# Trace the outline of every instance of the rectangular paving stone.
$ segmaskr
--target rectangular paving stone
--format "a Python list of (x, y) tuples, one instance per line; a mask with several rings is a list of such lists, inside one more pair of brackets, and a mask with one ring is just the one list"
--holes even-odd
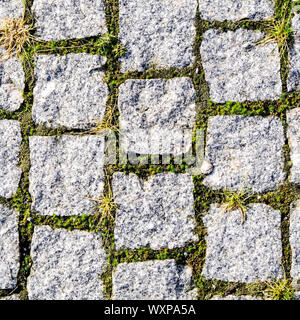
[(291, 278), (292, 277), (293, 279), (293, 283), (296, 289), (299, 290), (300, 288), (300, 249), (299, 245), (300, 239), (300, 201), (298, 200), (291, 205), (290, 222), (290, 226), (289, 230), (290, 236), (289, 240), (290, 242), (292, 253)]
[(123, 263), (118, 265), (116, 270), (113, 274), (113, 299), (116, 300), (191, 300), (195, 295), (195, 291), (191, 289), (191, 280), (192, 272), (191, 268), (178, 266), (175, 260), (166, 260), (160, 261), (152, 261), (132, 263)]
[(20, 107), (23, 101), (23, 92), (25, 85), (25, 77), (23, 69), (21, 60), (13, 57), (8, 59), (6, 51), (0, 47), (0, 111), (2, 110), (10, 112), (15, 111)]
[(292, 110), (287, 112), (287, 120), (288, 124), (287, 133), (289, 143), (290, 151), (290, 156), (292, 163), (291, 171), (290, 180), (293, 183), (300, 184), (300, 134), (299, 130), (300, 126), (300, 108), (296, 108)]
[(282, 248), (281, 241), (281, 213), (264, 204), (251, 204), (246, 211), (246, 221), (241, 225), (241, 213), (238, 209), (231, 211), (226, 211), (225, 208), (217, 204), (212, 204), (210, 208), (209, 212), (204, 215), (203, 221), (207, 230), (206, 240), (207, 244), (205, 263), (202, 276), (209, 279), (234, 282), (242, 282), (246, 283), (264, 281), (269, 279), (282, 278), (283, 274), (281, 263)]
[(0, 204), (0, 253), (1, 251), (0, 260), (0, 289), (14, 289), (17, 284), (17, 277), (19, 269), (19, 243), (18, 220), (18, 212), (12, 209), (5, 205)]
[(96, 55), (82, 54), (69, 54), (65, 56), (47, 55), (38, 56), (36, 60), (35, 74), (36, 84), (33, 92), (34, 96), (32, 115), (34, 121), (38, 124), (53, 128), (64, 126), (70, 128), (87, 128), (97, 120), (102, 121), (105, 112), (108, 95), (108, 88), (104, 81), (104, 73), (102, 69), (106, 59)]
[(82, 0), (78, 1), (70, 0), (34, 0), (32, 8), (34, 14), (36, 18), (37, 36), (40, 39), (48, 41), (68, 39), (79, 38), (84, 38), (100, 34), (104, 34), (107, 30), (105, 22), (105, 11), (104, 0)]
[(17, 190), (21, 175), (21, 170), (18, 165), (19, 159), (19, 155), (20, 147), (22, 139), (20, 126), (18, 121), (8, 120), (1, 120), (0, 123), (0, 197), (11, 198), (17, 191)]
[(30, 183), (29, 190), (33, 199), (32, 209), (41, 215), (54, 215), (65, 216), (89, 214), (94, 214), (97, 203), (91, 199), (99, 199), (103, 191), (103, 168), (104, 146), (104, 137), (95, 135), (97, 136), (84, 136), (40, 137), (36, 136), (29, 139), (31, 168), (29, 178)]
[(237, 101), (242, 102), (246, 101), (269, 100), (276, 100), (280, 98), (282, 91), (282, 86), (280, 74), (280, 57), (277, 43), (271, 43), (264, 45), (257, 44), (265, 36), (262, 32), (242, 29), (224, 32), (216, 29), (210, 29), (204, 33), (203, 39), (200, 50), (205, 73), (205, 77), (209, 87), (210, 95), (211, 100), (216, 103), (224, 103), (228, 101)]
[(185, 246), (187, 243), (198, 240), (195, 231), (196, 224), (195, 222), (193, 204), (194, 203), (193, 192), (194, 187), (192, 177), (186, 174), (163, 173), (151, 176), (145, 183), (134, 174), (126, 175), (122, 173), (114, 173), (112, 183), (114, 196), (114, 200), (118, 207), (115, 219), (115, 227), (114, 236), (117, 249), (123, 249), (127, 248), (134, 249), (146, 247), (153, 249), (167, 248), (171, 249)]
[(209, 118), (207, 134), (206, 157), (213, 167), (212, 172), (205, 177), (204, 184), (213, 189), (227, 189), (235, 191), (244, 190), (248, 190), (254, 193), (261, 193), (278, 188), (278, 186), (285, 180), (284, 167), (283, 148), (285, 141), (283, 126), (279, 118), (254, 116), (250, 117), (236, 116), (216, 116)]
[(299, 35), (295, 37), (294, 38), (294, 43), (290, 50), (290, 72), (287, 83), (288, 91), (300, 91), (300, 37), (299, 39), (300, 31), (300, 14), (295, 14), (292, 20), (291, 28), (292, 28), (294, 35)]
[(199, 0), (199, 8), (200, 18), (209, 21), (237, 21), (243, 19), (247, 19), (256, 21), (259, 20), (266, 20), (271, 18), (274, 14), (274, 8), (275, 0), (214, 0)]
[(48, 226), (36, 226), (34, 232), (31, 247), (32, 268), (27, 284), (28, 296), (30, 300), (104, 300), (103, 288), (103, 284), (100, 278), (106, 264), (106, 255), (102, 245), (102, 241), (99, 235), (83, 231), (71, 231), (60, 229), (53, 229)]
[[(23, 0), (1, 0), (0, 5), (0, 20), (7, 19), (7, 18), (12, 19), (18, 18), (22, 17), (24, 10)], [(0, 26), (2, 23), (2, 21), (0, 21)]]
[(159, 79), (147, 80), (128, 80), (120, 86), (119, 91), (120, 129), (120, 133), (121, 149), (125, 152), (132, 152), (142, 154), (170, 154), (179, 155), (189, 151), (192, 146), (192, 131), (195, 124), (196, 109), (195, 105), (196, 97), (196, 93), (191, 79), (187, 78), (176, 78), (168, 80)]
[(136, 71), (143, 71), (154, 66), (157, 68), (171, 68), (169, 67), (183, 68), (191, 65), (194, 61), (193, 46), (195, 35), (195, 21), (197, 5), (197, 0), (183, 0), (179, 1), (169, 0), (150, 0), (144, 1), (138, 0), (120, 0), (119, 27), (119, 38), (121, 42), (128, 50), (125, 56), (121, 58), (121, 72)]

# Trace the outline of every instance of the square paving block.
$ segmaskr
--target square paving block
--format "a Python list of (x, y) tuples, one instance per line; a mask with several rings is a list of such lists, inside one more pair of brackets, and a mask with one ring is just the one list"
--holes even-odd
[(126, 175), (122, 173), (114, 173), (112, 183), (115, 202), (118, 206), (115, 221), (115, 240), (117, 249), (123, 249), (127, 248), (134, 249), (148, 247), (154, 249), (167, 248), (171, 249), (184, 246), (190, 242), (197, 241), (198, 237), (195, 233), (196, 223), (195, 223), (193, 203), (194, 203), (193, 192), (194, 187), (192, 177), (186, 174), (182, 174), (164, 173), (151, 176), (148, 181), (144, 182), (133, 174)]
[(204, 33), (203, 39), (200, 50), (206, 79), (209, 87), (210, 95), (211, 100), (216, 103), (224, 103), (228, 101), (235, 101), (240, 102), (266, 100), (276, 100), (280, 98), (282, 91), (282, 86), (280, 74), (280, 57), (277, 43), (271, 43), (264, 45), (258, 43), (266, 36), (262, 32), (243, 29), (232, 31), (223, 32), (216, 29), (210, 29)]
[(285, 180), (284, 165), (283, 148), (285, 141), (284, 132), (282, 124), (279, 118), (254, 116), (249, 117), (237, 116), (215, 116), (209, 118), (207, 136), (206, 157), (213, 167), (212, 172), (205, 177), (204, 184), (213, 189), (228, 189), (234, 191), (250, 191), (254, 193), (261, 193), (278, 188)]
[(224, 281), (249, 283), (281, 278), (283, 277), (283, 271), (281, 265), (282, 248), (281, 239), (281, 213), (264, 204), (253, 204), (249, 206), (246, 212), (246, 221), (242, 224), (241, 222), (242, 218), (241, 213), (238, 209), (231, 211), (226, 211), (224, 206), (213, 204), (210, 208), (209, 212), (205, 214), (203, 221), (207, 231), (206, 239), (207, 245), (205, 263), (202, 274), (205, 278)]
[(34, 0), (32, 8), (34, 14), (36, 18), (37, 36), (40, 39), (49, 41), (79, 38), (84, 38), (106, 33), (107, 31), (105, 20), (105, 11), (104, 0)]
[(41, 215), (52, 215), (67, 216), (89, 214), (94, 214), (98, 203), (93, 200), (101, 198), (103, 192), (103, 179), (104, 137), (95, 135), (97, 136), (67, 136), (57, 137), (37, 136), (29, 138), (31, 167), (29, 177), (30, 183), (29, 190), (33, 199), (32, 210)]
[(104, 298), (102, 281), (100, 277), (106, 264), (106, 255), (103, 247), (101, 237), (95, 233), (77, 230), (71, 231), (60, 229), (53, 229), (48, 226), (36, 226), (34, 232), (31, 247), (32, 268), (27, 285), (29, 300), (103, 300)]
[(120, 134), (121, 148), (125, 153), (150, 154), (154, 155), (165, 154), (181, 155), (188, 152), (192, 146), (192, 137), (196, 114), (196, 93), (191, 79), (187, 78), (175, 78), (168, 80), (161, 79), (145, 80), (128, 80), (120, 86), (119, 91), (120, 129)]
[(52, 128), (62, 127), (86, 129), (90, 127), (98, 121), (102, 120), (104, 116), (108, 94), (108, 87), (104, 80), (104, 72), (102, 69), (106, 59), (96, 55), (82, 54), (69, 54), (65, 56), (47, 55), (38, 56), (36, 60), (35, 74), (36, 84), (33, 92), (34, 96), (32, 115), (33, 119), (37, 124)]
[(164, 68), (181, 68), (190, 66), (194, 60), (193, 45), (196, 34), (195, 29), (195, 21), (197, 5), (197, 0), (183, 0), (179, 1), (169, 0), (149, 0), (145, 1), (139, 0), (120, 0), (119, 26), (120, 30), (119, 34), (119, 38), (122, 44), (127, 48), (127, 52), (125, 56), (121, 58), (121, 72), (136, 71), (143, 71), (151, 67)]

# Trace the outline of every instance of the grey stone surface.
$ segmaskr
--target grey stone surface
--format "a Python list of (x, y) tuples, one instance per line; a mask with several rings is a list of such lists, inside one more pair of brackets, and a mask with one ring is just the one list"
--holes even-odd
[(114, 198), (118, 206), (116, 214), (114, 235), (117, 249), (121, 249), (128, 248), (133, 249), (145, 247), (149, 247), (153, 249), (182, 247), (189, 242), (199, 240), (194, 232), (196, 226), (194, 215), (193, 202), (194, 204), (193, 191), (194, 187), (192, 177), (186, 174), (163, 173), (152, 176), (145, 182), (133, 174), (126, 175), (122, 173), (114, 173), (112, 182)]
[(210, 300), (263, 300), (262, 298), (253, 296), (246, 295), (242, 296), (236, 296), (232, 295), (222, 296), (217, 295), (215, 296)]
[(20, 127), (19, 122), (11, 120), (1, 120), (0, 123), (0, 197), (10, 198), (16, 193), (20, 179), (21, 175), (21, 170), (18, 166), (19, 158), (20, 145), (22, 140)]
[(237, 21), (242, 19), (259, 20), (263, 20), (270, 19), (274, 14), (274, 8), (275, 0), (214, 0), (215, 1), (207, 0), (199, 0), (199, 6), (200, 18), (205, 20), (212, 21), (226, 21), (224, 20)]
[(86, 128), (97, 120), (102, 120), (105, 112), (108, 95), (108, 88), (104, 81), (104, 72), (101, 71), (106, 59), (96, 55), (82, 54), (69, 54), (65, 56), (47, 55), (38, 56), (36, 60), (35, 74), (36, 84), (34, 91), (34, 99), (32, 115), (34, 121), (38, 124), (44, 125), (48, 127), (56, 128), (60, 126), (64, 126), (70, 128)]
[(191, 268), (176, 265), (175, 260), (166, 260), (160, 261), (155, 261), (132, 263), (123, 263), (118, 265), (116, 270), (113, 274), (113, 300), (177, 300), (192, 299), (195, 295), (195, 291), (191, 289), (191, 282), (192, 272)]
[(280, 98), (282, 91), (282, 87), (280, 75), (280, 57), (277, 44), (271, 43), (263, 45), (257, 43), (264, 38), (264, 34), (259, 31), (240, 29), (233, 31), (222, 32), (221, 30), (211, 29), (204, 33), (203, 39), (200, 50), (207, 83), (209, 87), (211, 101), (218, 103), (223, 103), (227, 101), (237, 101), (242, 102), (246, 101), (267, 100), (275, 100)]
[(209, 212), (204, 215), (203, 221), (207, 230), (206, 240), (207, 242), (207, 247), (205, 263), (202, 274), (205, 278), (225, 281), (250, 283), (251, 282), (264, 281), (268, 279), (282, 278), (283, 274), (281, 266), (282, 245), (281, 242), (281, 213), (264, 204), (253, 204), (248, 207), (246, 214), (247, 217), (245, 222), (241, 225), (241, 214), (239, 210), (225, 211), (225, 208), (217, 204), (212, 204), (210, 208)]
[(295, 286), (299, 291), (300, 289), (300, 249), (299, 245), (300, 239), (300, 201), (297, 201), (291, 205), (290, 224), (289, 233), (290, 231), (290, 242), (292, 253), (292, 258), (291, 275), (293, 279)]
[(121, 58), (121, 71), (125, 72), (138, 70), (143, 71), (148, 68), (154, 66), (158, 68), (168, 68), (172, 67), (183, 68), (191, 65), (194, 60), (193, 49), (193, 44), (195, 36), (195, 21), (197, 4), (197, 0), (183, 0), (179, 1), (169, 0), (149, 0), (145, 1), (127, 0), (120, 0), (120, 18), (119, 23), (120, 27), (119, 38), (121, 42), (128, 50), (126, 55)]
[[(0, 20), (4, 20), (5, 19), (7, 18), (12, 19), (22, 17), (24, 10), (23, 0), (1, 0), (0, 5)], [(1, 25), (1, 21), (0, 21), (0, 25)]]
[(31, 247), (32, 268), (27, 285), (29, 300), (101, 300), (104, 298), (103, 293), (103, 285), (100, 277), (106, 264), (106, 255), (102, 245), (102, 241), (99, 235), (83, 231), (69, 231), (61, 229), (52, 229), (48, 226), (36, 226), (34, 232)]
[(95, 135), (97, 136), (63, 136), (59, 138), (55, 137), (30, 137), (29, 143), (30, 149), (30, 157), (31, 165), (29, 178), (30, 182), (29, 190), (33, 199), (32, 209), (42, 215), (52, 215), (54, 214), (62, 216), (89, 214), (95, 213), (97, 203), (91, 199), (99, 199), (102, 194), (103, 188), (103, 168), (104, 146), (104, 137)]
[(0, 110), (9, 111), (13, 111), (18, 110), (24, 100), (22, 95), (25, 85), (25, 77), (23, 69), (21, 60), (13, 57), (8, 59), (6, 53), (4, 49), (0, 48)]
[(124, 152), (132, 152), (142, 154), (181, 154), (189, 151), (192, 145), (192, 130), (195, 123), (195, 117), (196, 113), (195, 109), (196, 93), (190, 78), (177, 78), (168, 80), (159, 79), (149, 80), (128, 80), (119, 87), (120, 133), (121, 147)]
[(290, 156), (292, 163), (290, 181), (294, 183), (300, 184), (300, 130), (299, 132), (300, 124), (300, 108), (296, 108), (292, 110), (287, 112), (287, 121), (288, 123), (287, 134), (289, 142), (290, 152)]
[(17, 282), (17, 276), (19, 269), (19, 244), (18, 221), (18, 212), (4, 205), (0, 204), (0, 253), (1, 251), (0, 260), (0, 289), (12, 289), (16, 286)]
[(260, 193), (275, 189), (284, 181), (285, 175), (283, 171), (284, 165), (283, 152), (283, 148), (285, 140), (283, 127), (279, 118), (254, 116), (253, 117), (233, 116), (217, 116), (209, 118), (208, 126), (206, 152), (206, 157), (213, 166), (213, 170), (211, 174), (207, 175), (204, 180), (204, 184), (214, 189), (219, 189), (223, 188), (236, 191), (243, 189), (256, 193)]
[[(291, 27), (293, 31), (294, 35), (298, 35), (299, 37), (300, 31), (300, 15), (299, 13), (295, 13), (292, 19), (291, 26)], [(298, 38), (297, 36), (296, 39)]]
[(295, 300), (300, 300), (300, 292), (295, 292), (294, 294)]
[(15, 294), (10, 296), (0, 298), (0, 300), (7, 300), (12, 301), (17, 300), (21, 300), (20, 297), (20, 295), (19, 294)]
[(300, 37), (299, 39), (300, 33), (300, 14), (295, 14), (292, 20), (292, 23), (291, 28), (293, 29), (294, 35), (298, 35), (294, 38), (294, 43), (290, 51), (290, 72), (287, 83), (288, 91), (300, 91)]
[(50, 41), (77, 38), (84, 38), (101, 34), (107, 32), (105, 21), (105, 8), (103, 0), (82, 0), (78, 1), (74, 0), (34, 0), (32, 10), (36, 17), (37, 37), (44, 40)]

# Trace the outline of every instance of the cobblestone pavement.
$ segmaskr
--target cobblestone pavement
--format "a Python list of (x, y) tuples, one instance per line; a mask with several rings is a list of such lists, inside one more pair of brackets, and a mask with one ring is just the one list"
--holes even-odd
[[(10, 19), (24, 18), (27, 24), (34, 25), (33, 40), (25, 45), (23, 54), (0, 61), (0, 300), (159, 299), (255, 300), (270, 299), (300, 299), (300, 150), (300, 1), (274, 0), (78, 0), (6, 0), (0, 2), (0, 26)], [(275, 39), (268, 37), (273, 24), (285, 23), (287, 27)], [(288, 33), (287, 43), (281, 42), (284, 31)], [(5, 55), (5, 50), (1, 48), (0, 55)]]

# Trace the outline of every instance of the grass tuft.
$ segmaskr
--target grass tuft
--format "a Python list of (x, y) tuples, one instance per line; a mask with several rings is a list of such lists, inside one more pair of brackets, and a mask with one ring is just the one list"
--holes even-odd
[(103, 220), (114, 221), (114, 213), (117, 209), (117, 205), (114, 201), (114, 199), (110, 183), (108, 183), (107, 193), (98, 199), (90, 199), (99, 203), (97, 207), (98, 209), (97, 215), (99, 218), (99, 223), (97, 224), (102, 224)]
[(242, 216), (242, 220), (241, 224), (245, 223), (246, 218), (247, 204), (247, 200), (253, 195), (248, 195), (249, 191), (250, 190), (244, 191), (243, 188), (238, 192), (228, 191), (224, 191), (225, 201), (224, 207), (224, 211), (232, 211), (236, 209), (240, 211)]
[(95, 124), (96, 125), (92, 128), (90, 130), (91, 133), (96, 133), (107, 130), (111, 130), (116, 132), (120, 131), (118, 130), (118, 126), (115, 124), (116, 122), (115, 108), (108, 108), (106, 113), (103, 119), (102, 120), (98, 119), (93, 119), (93, 121)]
[(283, 57), (288, 50), (289, 46), (290, 39), (299, 35), (294, 35), (292, 30), (290, 26), (291, 24), (292, 14), (289, 9), (289, 4), (287, 1), (283, 6), (283, 7), (277, 18), (271, 19), (266, 27), (265, 31), (267, 36), (256, 44), (266, 45), (270, 43), (276, 42), (278, 44), (280, 56)]
[(293, 300), (294, 298), (294, 291), (291, 284), (291, 281), (287, 279), (283, 279), (285, 280), (266, 281), (267, 289), (265, 289), (264, 294), (267, 299), (278, 300)]
[(27, 45), (31, 45), (31, 43), (34, 38), (31, 34), (31, 32), (34, 28), (33, 26), (25, 23), (24, 17), (16, 19), (11, 19), (7, 18), (0, 21), (0, 46), (4, 49), (4, 53), (0, 57), (0, 61), (4, 61), (14, 56), (16, 56), (27, 52), (23, 49)]

